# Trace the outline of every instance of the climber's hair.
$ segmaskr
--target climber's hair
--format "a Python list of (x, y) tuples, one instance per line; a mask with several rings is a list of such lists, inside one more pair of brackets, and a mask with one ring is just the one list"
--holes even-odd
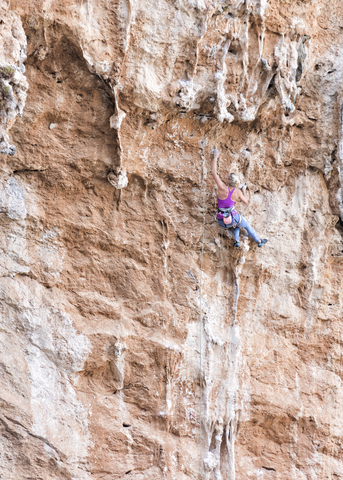
[(237, 174), (233, 173), (232, 172), (229, 176), (228, 180), (230, 188), (231, 187), (236, 187), (238, 186), (240, 182), (238, 177)]

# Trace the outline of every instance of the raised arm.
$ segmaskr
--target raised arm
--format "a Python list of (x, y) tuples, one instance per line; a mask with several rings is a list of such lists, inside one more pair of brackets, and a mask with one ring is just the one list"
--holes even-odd
[(249, 201), (247, 197), (246, 196), (246, 187), (245, 185), (240, 189), (239, 190), (239, 195), (238, 199), (245, 204), (248, 205)]
[(220, 154), (219, 150), (218, 150), (215, 148), (213, 152), (214, 156), (213, 159), (211, 172), (214, 180), (218, 186), (218, 188), (222, 190), (227, 189), (227, 187), (223, 181), (222, 181), (217, 173), (217, 161)]

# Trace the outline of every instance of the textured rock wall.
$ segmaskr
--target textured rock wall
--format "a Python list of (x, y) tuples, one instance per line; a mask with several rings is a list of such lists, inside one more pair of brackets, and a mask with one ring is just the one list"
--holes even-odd
[[(340, 1), (308, 0), (98, 0), (1, 0), (0, 5), (0, 119), (1, 153), (0, 192), (0, 402), (0, 478), (7, 480), (93, 479), (322, 480), (343, 479), (342, 353), (343, 213), (343, 5)], [(239, 209), (269, 242), (261, 250), (242, 234), (241, 249), (233, 249), (233, 239), (214, 222), (215, 188), (210, 175), (211, 148), (221, 149), (220, 174), (235, 170), (249, 187), (250, 205)]]

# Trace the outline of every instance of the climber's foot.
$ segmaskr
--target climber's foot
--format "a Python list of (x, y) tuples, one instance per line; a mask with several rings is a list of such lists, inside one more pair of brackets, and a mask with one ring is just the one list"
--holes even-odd
[(258, 247), (262, 247), (265, 243), (267, 243), (268, 240), (267, 239), (263, 239), (259, 242), (261, 243), (258, 243)]
[(240, 242), (239, 241), (235, 243), (234, 245), (237, 249), (240, 245)]

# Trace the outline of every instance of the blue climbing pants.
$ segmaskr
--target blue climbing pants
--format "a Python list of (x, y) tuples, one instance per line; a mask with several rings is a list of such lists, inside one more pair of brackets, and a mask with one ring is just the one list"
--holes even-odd
[[(241, 216), (241, 222), (239, 226), (240, 227), (232, 228), (234, 235), (234, 237), (236, 242), (240, 242), (239, 241), (240, 228), (244, 228), (247, 232), (249, 236), (254, 239), (256, 243), (260, 243), (260, 239), (257, 234), (254, 230), (243, 216)], [(218, 220), (219, 225), (223, 227), (228, 228), (225, 224), (223, 220)], [(239, 214), (234, 214), (234, 218), (236, 222), (239, 222)]]

